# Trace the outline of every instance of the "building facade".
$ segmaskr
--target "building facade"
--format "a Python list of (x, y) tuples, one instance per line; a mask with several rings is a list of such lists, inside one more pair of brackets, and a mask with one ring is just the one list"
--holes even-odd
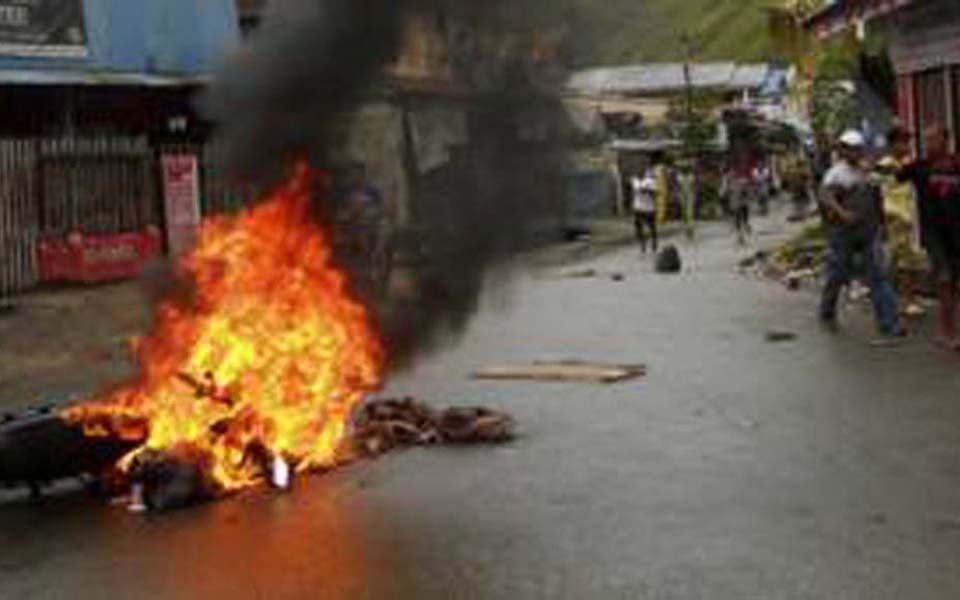
[[(154, 253), (172, 245), (172, 217), (165, 156), (203, 135), (201, 122), (193, 116), (190, 99), (219, 59), (239, 38), (238, 16), (234, 0), (0, 0), (0, 288), (0, 296), (26, 289), (38, 281), (67, 279), (102, 280), (132, 272), (143, 252)], [(198, 191), (190, 200), (200, 206), (200, 166), (195, 153), (193, 170)]]
[(808, 24), (819, 38), (823, 39), (852, 32), (859, 36), (876, 35), (887, 43), (897, 78), (897, 114), (900, 121), (913, 135), (917, 152), (923, 155), (928, 137), (943, 129), (949, 133), (953, 150), (960, 150), (960, 3), (951, 0), (837, 0), (812, 17)]

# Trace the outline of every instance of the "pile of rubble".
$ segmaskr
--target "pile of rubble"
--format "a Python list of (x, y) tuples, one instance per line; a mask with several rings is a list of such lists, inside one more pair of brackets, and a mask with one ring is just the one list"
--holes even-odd
[(515, 423), (509, 415), (482, 407), (453, 407), (440, 410), (420, 401), (410, 398), (377, 400), (365, 404), (358, 413), (351, 439), (355, 449), (361, 456), (373, 457), (403, 446), (426, 446), (442, 444), (481, 444), (502, 443), (512, 440), (515, 434)]
[(783, 281), (790, 289), (797, 289), (805, 282), (818, 280), (825, 267), (828, 254), (828, 248), (825, 228), (820, 224), (806, 226), (789, 240), (774, 250), (770, 257), (773, 268), (773, 274)]
[[(738, 266), (742, 273), (751, 274), (780, 281), (790, 289), (819, 285), (822, 281), (829, 252), (825, 227), (819, 222), (803, 228), (792, 237), (770, 252), (762, 251), (743, 259)], [(914, 304), (913, 296), (921, 291), (927, 270), (926, 258), (916, 242), (911, 217), (898, 208), (899, 204), (891, 203), (887, 210), (887, 241), (886, 246), (889, 264), (898, 289), (908, 297), (908, 304)]]

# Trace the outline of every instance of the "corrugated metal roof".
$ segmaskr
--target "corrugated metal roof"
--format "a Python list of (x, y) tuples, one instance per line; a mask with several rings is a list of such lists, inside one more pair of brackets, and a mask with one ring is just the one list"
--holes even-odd
[(682, 147), (682, 141), (675, 139), (615, 139), (610, 142), (609, 146), (613, 151), (628, 152), (654, 152), (672, 150), (678, 149)]
[[(654, 64), (593, 68), (574, 73), (566, 85), (571, 91), (593, 95), (636, 95), (667, 92), (683, 89), (686, 84), (683, 63), (656, 63)], [(691, 65), (690, 72), (691, 81), (694, 87), (733, 90), (753, 89), (761, 87), (767, 79), (770, 68), (764, 64), (738, 64), (730, 62), (716, 63), (700, 63)]]
[(731, 88), (740, 89), (751, 89), (758, 88), (766, 84), (771, 73), (769, 66), (764, 64), (751, 64), (747, 65), (740, 65), (735, 68), (727, 86)]
[[(683, 146), (683, 142), (678, 139), (639, 139), (619, 138), (611, 141), (608, 146), (611, 150), (618, 152), (638, 152), (642, 153), (663, 152), (674, 150), (680, 150)], [(729, 147), (729, 143), (722, 131), (718, 136), (707, 144), (707, 149), (718, 150), (723, 150)]]
[(833, 28), (846, 26), (858, 19), (863, 18), (868, 19), (875, 18), (917, 3), (915, 0), (835, 0), (824, 4), (824, 6), (809, 17), (806, 22), (808, 26)]
[(169, 76), (124, 72), (36, 69), (31, 70), (15, 69), (0, 69), (0, 85), (26, 85), (49, 86), (61, 85), (94, 86), (128, 86), (151, 87), (179, 87), (202, 84), (207, 80), (203, 76)]

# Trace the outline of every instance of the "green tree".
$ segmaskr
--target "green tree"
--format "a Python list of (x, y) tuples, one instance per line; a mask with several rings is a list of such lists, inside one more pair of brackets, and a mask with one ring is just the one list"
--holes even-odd
[(811, 92), (810, 109), (811, 124), (817, 138), (821, 143), (829, 145), (834, 140), (846, 129), (859, 126), (861, 116), (851, 86), (853, 81), (859, 78), (860, 58), (863, 52), (863, 44), (851, 33), (819, 45), (814, 55), (814, 73)]
[(713, 115), (720, 101), (714, 96), (708, 93), (694, 91), (691, 96), (689, 104), (686, 96), (677, 96), (671, 99), (666, 118), (671, 127), (677, 134), (682, 146), (680, 152), (683, 158), (694, 159), (701, 157), (707, 152), (711, 143), (716, 139), (717, 131), (717, 122)]

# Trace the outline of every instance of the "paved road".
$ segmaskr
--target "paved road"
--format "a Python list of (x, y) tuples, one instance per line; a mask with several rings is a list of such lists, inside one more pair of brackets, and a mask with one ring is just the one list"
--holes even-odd
[[(813, 297), (765, 282), (746, 280), (730, 272), (737, 255), (726, 232), (715, 227), (689, 256), (689, 272), (674, 278), (656, 277), (632, 249), (595, 259), (587, 266), (626, 273), (627, 280), (558, 278), (560, 271), (525, 276), (493, 295), (461, 344), (433, 355), (393, 382), (394, 391), (415, 393), (439, 402), (485, 402), (511, 410), (525, 427), (522, 440), (503, 448), (411, 451), (304, 481), (289, 495), (253, 494), (178, 514), (145, 518), (74, 496), (57, 497), (37, 508), (15, 500), (0, 507), (0, 598), (419, 598), (868, 599), (948, 599), (960, 597), (960, 402), (957, 359), (938, 354), (919, 339), (897, 349), (868, 348), (869, 324), (859, 317), (837, 337), (818, 331), (810, 317)], [(573, 357), (649, 363), (648, 378), (615, 386), (474, 382), (464, 376), (475, 366), (506, 361)], [(770, 328), (792, 330), (801, 336), (793, 343), (769, 344), (763, 337)]]

